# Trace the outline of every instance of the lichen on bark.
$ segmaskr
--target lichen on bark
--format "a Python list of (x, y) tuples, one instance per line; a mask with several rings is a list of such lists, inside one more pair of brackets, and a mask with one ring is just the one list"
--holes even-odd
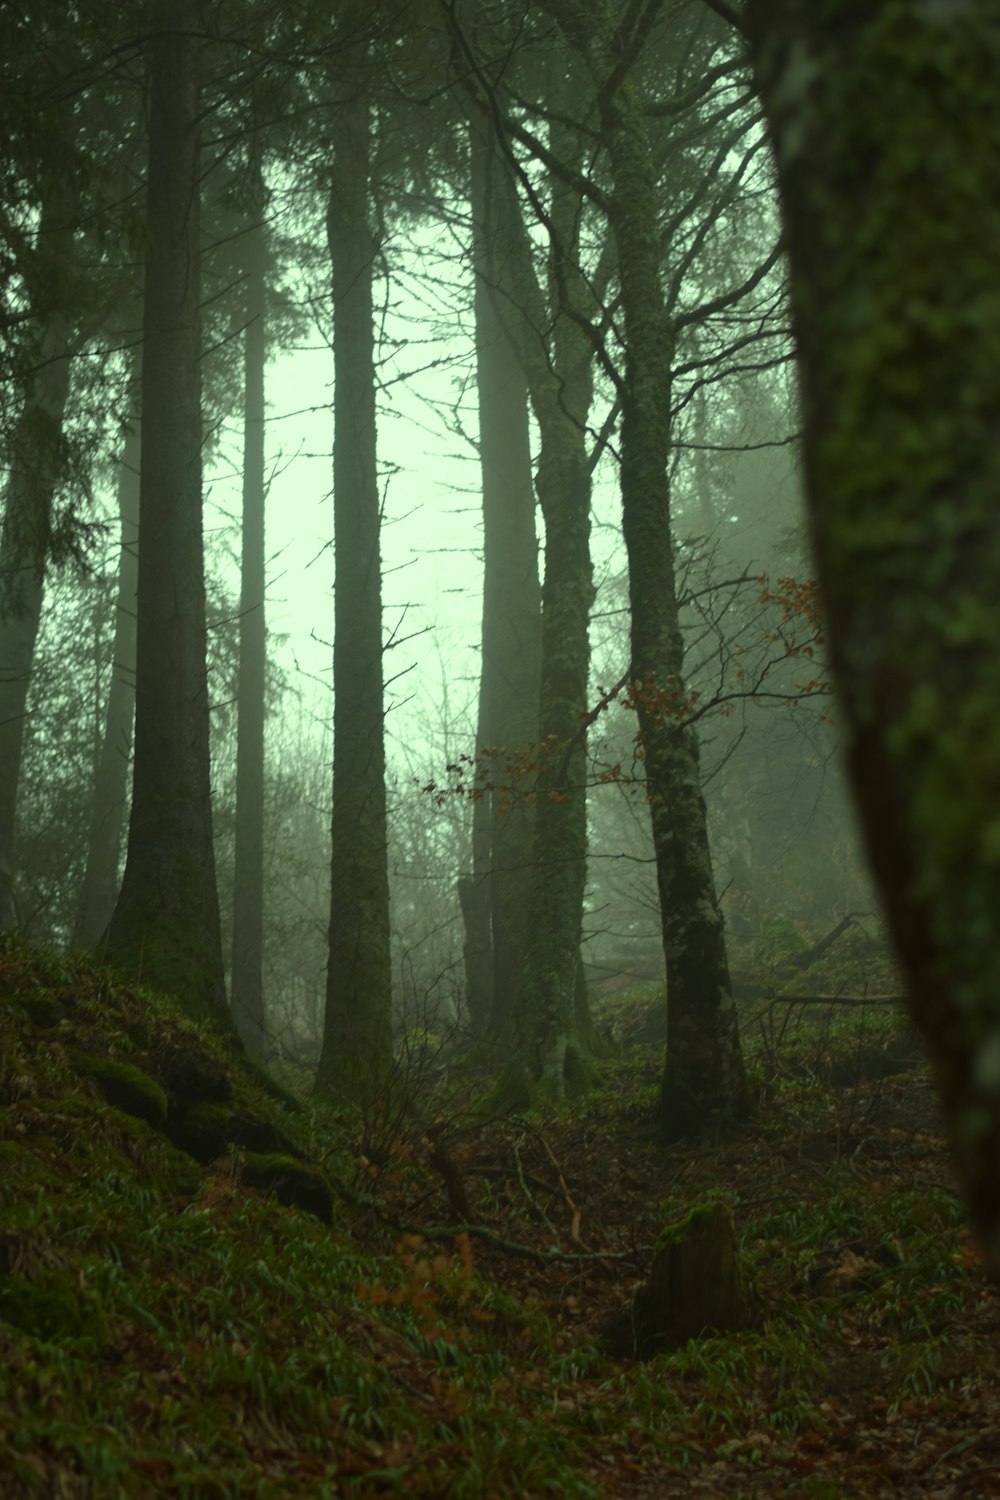
[(1000, 20), (992, 0), (938, 7), (906, 0), (871, 7), (843, 0), (754, 2), (747, 11), (756, 78), (767, 110), (781, 190), (803, 393), (805, 463), (815, 545), (846, 729), (849, 760), (873, 865), (909, 982), (914, 1016), (931, 1051), (967, 1191), (995, 1275), (1000, 1275), (1000, 948), (995, 931), (1000, 898), (1000, 628), (997, 412), (1000, 408), (1000, 196), (998, 192)]

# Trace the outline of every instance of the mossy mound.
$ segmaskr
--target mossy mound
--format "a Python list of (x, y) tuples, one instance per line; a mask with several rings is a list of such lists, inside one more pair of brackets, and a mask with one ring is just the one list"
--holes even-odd
[(219, 1103), (201, 1103), (173, 1098), (164, 1131), (173, 1144), (206, 1166), (234, 1147), (244, 1147), (253, 1152), (282, 1152), (291, 1157), (302, 1156), (301, 1152), (287, 1134), (272, 1121)]
[(322, 1174), (317, 1168), (280, 1152), (263, 1153), (247, 1152), (243, 1154), (242, 1179), (245, 1184), (266, 1192), (273, 1192), (282, 1204), (298, 1207), (327, 1223), (332, 1222), (332, 1201), (329, 1188)]
[(158, 1047), (151, 1056), (151, 1065), (164, 1086), (172, 1095), (194, 1103), (213, 1104), (227, 1104), (233, 1099), (233, 1084), (225, 1065), (220, 1059), (197, 1045), (179, 1045), (175, 1043)]
[(117, 1108), (155, 1127), (162, 1127), (167, 1119), (168, 1099), (162, 1087), (143, 1070), (131, 1064), (105, 1056), (93, 1055), (76, 1046), (67, 1049), (68, 1061), (80, 1077), (92, 1079), (108, 1102)]
[[(235, 1149), (304, 1164), (308, 1153), (285, 1126), (291, 1112), (265, 1077), (244, 1058), (234, 1041), (190, 1020), (166, 999), (117, 985), (105, 971), (84, 961), (54, 960), (7, 939), (0, 962), (0, 1026), (19, 1062), (7, 1091), (8, 1102), (35, 1100), (35, 1119), (44, 1111), (47, 1137), (58, 1151), (74, 1140), (100, 1142), (107, 1156), (125, 1164), (143, 1157), (148, 1168), (155, 1162), (161, 1184), (176, 1192), (180, 1184), (197, 1182), (198, 1174), (180, 1169), (171, 1158), (177, 1151), (204, 1168), (220, 1161)], [(298, 1174), (290, 1168), (266, 1183), (280, 1201), (331, 1222), (333, 1202), (320, 1170), (303, 1167)], [(151, 1131), (159, 1145), (136, 1139), (136, 1124)]]
[[(519, 1379), (495, 1346), (493, 1296), (475, 1280), (469, 1246), (439, 1241), (426, 1265), (373, 1220), (368, 1195), (349, 1188), (357, 1168), (347, 1142), (333, 1155), (326, 1113), (287, 1110), (227, 1041), (178, 1015), (163, 997), (122, 989), (85, 962), (57, 962), (0, 938), (0, 1490), (5, 1500), (48, 1500), (54, 1495), (251, 1495), (270, 1500), (397, 1493), (433, 1497), (485, 1494), (501, 1461), (512, 1493), (592, 1496), (573, 1455), (574, 1434), (549, 1425), (539, 1448), (534, 1400), (496, 1403), (496, 1383), (516, 1391)], [(318, 1151), (339, 1171), (337, 1216)]]

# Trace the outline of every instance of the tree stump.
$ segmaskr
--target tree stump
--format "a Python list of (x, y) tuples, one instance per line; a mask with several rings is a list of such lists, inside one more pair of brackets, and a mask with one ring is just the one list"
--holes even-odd
[(692, 1338), (711, 1333), (724, 1333), (747, 1327), (752, 1321), (752, 1298), (739, 1273), (734, 1225), (729, 1207), (718, 1202), (694, 1207), (682, 1221), (661, 1234), (647, 1281), (637, 1288), (628, 1305), (613, 1319), (605, 1334), (612, 1353), (623, 1358), (647, 1359), (664, 1351), (679, 1348)]

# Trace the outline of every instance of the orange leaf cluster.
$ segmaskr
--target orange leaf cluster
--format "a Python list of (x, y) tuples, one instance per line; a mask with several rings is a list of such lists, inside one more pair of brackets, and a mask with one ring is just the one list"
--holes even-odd
[[(423, 1236), (416, 1234), (402, 1235), (395, 1247), (396, 1261), (405, 1273), (405, 1281), (390, 1289), (379, 1283), (360, 1283), (357, 1289), (358, 1297), (374, 1306), (387, 1305), (410, 1308), (419, 1319), (422, 1335), (431, 1340), (447, 1337), (453, 1340), (461, 1334), (446, 1327), (442, 1314), (446, 1304), (461, 1305), (470, 1299), (473, 1262), (471, 1239), (466, 1233), (455, 1236), (456, 1253), (431, 1252)], [(490, 1314), (478, 1314), (478, 1321), (490, 1320)]]

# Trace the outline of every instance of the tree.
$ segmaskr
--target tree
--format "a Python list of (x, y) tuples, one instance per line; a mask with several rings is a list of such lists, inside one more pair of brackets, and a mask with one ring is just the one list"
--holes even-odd
[(9, 470), (0, 543), (0, 931), (17, 926), (14, 898), (14, 835), (27, 702), (43, 600), (46, 568), (51, 554), (56, 493), (67, 472), (67, 452), (63, 424), (70, 386), (70, 362), (79, 345), (78, 320), (67, 301), (65, 287), (53, 298), (53, 289), (73, 263), (78, 199), (74, 183), (56, 180), (48, 187), (42, 203), (34, 252), (23, 269), (35, 332), (21, 408), (9, 442)]
[[(528, 406), (522, 350), (524, 334), (511, 267), (517, 233), (518, 206), (511, 202), (505, 158), (487, 121), (475, 123), (470, 134), (477, 375), (483, 498), (483, 621), (478, 736), (480, 753), (499, 758), (524, 753), (538, 733), (540, 605)], [(529, 921), (527, 869), (531, 858), (534, 818), (531, 804), (499, 784), (484, 797), (490, 820), (478, 816), (474, 830), (476, 876), (488, 889), (492, 961), (490, 1022), (499, 1032), (512, 1026), (515, 989)]]
[[(590, 71), (612, 182), (606, 212), (616, 241), (626, 367), (620, 383), (622, 517), (629, 568), (631, 619), (630, 695), (638, 716), (656, 861), (668, 990), (668, 1040), (661, 1109), (662, 1126), (669, 1137), (728, 1126), (747, 1112), (748, 1098), (726, 955), (722, 916), (715, 890), (696, 734), (677, 719), (687, 698), (672, 537), (668, 463), (671, 449), (670, 398), (676, 339), (673, 317), (664, 295), (653, 154), (642, 99), (630, 69), (645, 39), (645, 27), (633, 30), (612, 4), (582, 5), (575, 0), (552, 0), (551, 9)], [(688, 256), (681, 254), (676, 274), (681, 275)]]
[(782, 199), (802, 389), (805, 465), (813, 534), (848, 742), (848, 759), (873, 867), (908, 980), (913, 1015), (931, 1054), (969, 1202), (993, 1276), (1000, 1276), (1000, 813), (1000, 592), (1000, 535), (995, 514), (1000, 475), (1000, 320), (997, 78), (1000, 74), (1000, 18), (993, 0), (938, 6), (903, 0), (874, 7), (843, 0), (807, 6), (791, 0), (751, 0), (745, 15), (756, 78), (766, 107)]
[(238, 1029), (252, 1055), (261, 1055), (265, 1039), (263, 976), (264, 881), (264, 772), (266, 641), (265, 596), (265, 297), (266, 240), (263, 218), (266, 202), (259, 136), (250, 145), (249, 209), (252, 220), (243, 238), (246, 323), (244, 337), (244, 439), (237, 760), (231, 987), (232, 1012)]
[(141, 445), (139, 416), (128, 427), (119, 464), (118, 495), (120, 530), (120, 554), (112, 652), (112, 667), (102, 734), (95, 770), (86, 863), (73, 935), (74, 946), (97, 947), (106, 930), (117, 898), (122, 837), (127, 811), (135, 700), (136, 606), (138, 558), (139, 468)]
[(141, 456), (134, 783), (125, 874), (107, 936), (112, 960), (176, 996), (191, 1009), (228, 1026), (212, 833), (201, 475), (202, 426), (199, 285), (200, 115), (197, 81), (198, 6), (192, 0), (176, 5), (163, 2), (154, 7), (149, 45), (150, 97), (147, 248), (144, 288)]
[(391, 985), (384, 730), (380, 537), (381, 505), (377, 467), (373, 301), (374, 262), (379, 247), (370, 222), (370, 172), (371, 108), (362, 69), (345, 82), (350, 92), (333, 110), (333, 156), (327, 222), (332, 267), (335, 385), (334, 426), (334, 523), (335, 545), (334, 731), (331, 900), (327, 992), (323, 1045), (315, 1086), (325, 1094), (366, 1095), (384, 1078), (391, 1063)]
[[(540, 683), (533, 736), (537, 749), (535, 775), (526, 782), (535, 799), (534, 832), (527, 875), (530, 917), (520, 955), (515, 990), (516, 1052), (513, 1067), (516, 1087), (543, 1088), (557, 1097), (586, 1083), (589, 1015), (579, 966), (587, 847), (586, 752), (589, 653), (588, 622), (594, 593), (590, 552), (591, 465), (586, 428), (593, 395), (593, 343), (588, 324), (609, 269), (604, 256), (592, 283), (581, 269), (585, 206), (579, 190), (553, 174), (548, 192), (549, 284), (544, 292), (538, 279), (508, 148), (496, 153), (497, 199), (506, 231), (501, 253), (509, 268), (501, 318), (526, 375), (539, 437), (535, 486), (545, 527), (545, 561), (542, 600)], [(546, 102), (551, 111), (550, 148), (572, 173), (579, 169), (583, 141), (567, 112), (573, 81), (562, 58), (548, 69)]]
[[(8, 475), (0, 567), (0, 926), (19, 920), (10, 894), (18, 876), (10, 827), (23, 792), (21, 765), (30, 682), (36, 677), (35, 647), (47, 579), (63, 563), (86, 561), (97, 532), (92, 504), (110, 444), (119, 442), (125, 414), (122, 347), (126, 340), (114, 314), (123, 303), (131, 312), (136, 277), (129, 252), (137, 227), (133, 133), (128, 128), (134, 91), (127, 80), (130, 43), (121, 44), (114, 14), (53, 11), (43, 19), (29, 7), (3, 13), (0, 58), (6, 148), (0, 174), (0, 376), (7, 386), (0, 432)], [(94, 70), (93, 60), (118, 46), (122, 68)], [(101, 348), (100, 332), (111, 327), (114, 349)]]

